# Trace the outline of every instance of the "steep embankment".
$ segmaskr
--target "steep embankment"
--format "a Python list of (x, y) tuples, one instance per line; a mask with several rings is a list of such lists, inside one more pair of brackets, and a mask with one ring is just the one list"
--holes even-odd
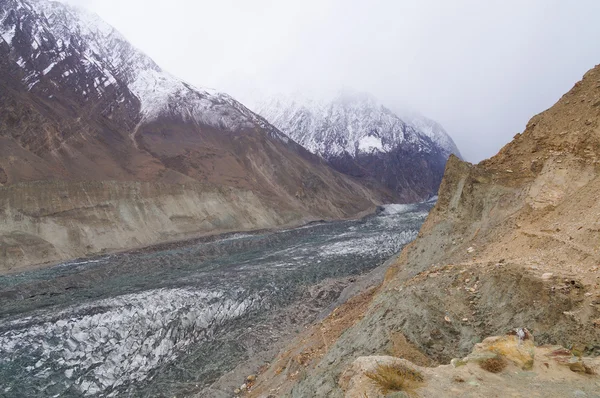
[[(486, 337), (525, 327), (536, 337), (536, 344), (558, 344), (569, 348), (566, 359), (578, 362), (576, 355), (600, 355), (600, 137), (600, 65), (592, 70), (550, 109), (532, 118), (524, 131), (492, 158), (474, 166), (452, 157), (447, 165), (438, 200), (415, 241), (404, 249), (396, 262), (389, 268), (385, 280), (365, 313), (353, 315), (349, 327), (338, 333), (334, 342), (328, 342), (324, 350), (310, 354), (310, 332), (299, 337), (288, 350), (299, 354), (283, 362), (281, 356), (275, 362), (280, 367), (258, 384), (256, 392), (263, 397), (274, 391), (276, 396), (343, 396), (350, 384), (340, 376), (361, 356), (388, 355), (407, 358), (418, 364), (449, 363), (452, 358), (465, 356)], [(313, 328), (312, 332), (328, 328), (335, 318), (352, 308), (341, 307), (331, 317)], [(587, 375), (576, 383), (597, 383), (597, 376)], [(300, 364), (297, 375), (286, 374), (285, 369)], [(500, 384), (509, 385), (508, 373), (501, 374)], [(427, 387), (418, 387), (415, 392), (425, 394)], [(547, 367), (549, 372), (557, 365), (550, 360)], [(485, 390), (470, 391), (475, 396)], [(571, 367), (576, 372), (584, 368)]]

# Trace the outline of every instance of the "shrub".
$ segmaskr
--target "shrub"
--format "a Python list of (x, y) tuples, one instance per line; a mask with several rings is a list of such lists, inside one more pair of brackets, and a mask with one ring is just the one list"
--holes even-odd
[(506, 360), (503, 356), (499, 355), (494, 358), (490, 358), (479, 362), (479, 366), (483, 369), (489, 372), (494, 373), (499, 373), (506, 368), (507, 364)]
[(404, 391), (409, 392), (418, 386), (424, 379), (422, 373), (405, 365), (399, 364), (378, 364), (374, 372), (367, 372), (364, 374), (377, 385), (383, 394), (395, 391)]

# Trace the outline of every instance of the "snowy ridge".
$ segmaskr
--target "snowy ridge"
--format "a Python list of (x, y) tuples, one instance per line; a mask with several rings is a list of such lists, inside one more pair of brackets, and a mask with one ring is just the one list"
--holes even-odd
[[(269, 123), (262, 121), (229, 96), (210, 89), (196, 88), (162, 70), (154, 61), (131, 45), (121, 34), (94, 14), (82, 9), (54, 1), (42, 0), (0, 0), (0, 38), (11, 46), (15, 34), (21, 30), (31, 30), (33, 54), (28, 58), (19, 58), (16, 63), (26, 71), (25, 83), (30, 91), (49, 73), (69, 56), (79, 57), (86, 70), (84, 74), (96, 76), (95, 81), (81, 90), (81, 94), (87, 98), (94, 93), (100, 98), (107, 87), (112, 86), (128, 89), (140, 102), (141, 121), (150, 122), (162, 116), (179, 116), (185, 120), (222, 129), (237, 131)], [(77, 75), (78, 70), (64, 70), (60, 78), (67, 79)], [(39, 59), (48, 60), (42, 65), (36, 65)], [(272, 131), (273, 136), (284, 139), (282, 135)], [(32, 25), (25, 25), (23, 21), (27, 21)], [(271, 125), (267, 130), (275, 130)]]
[(347, 154), (354, 157), (361, 153), (386, 153), (401, 145), (415, 144), (417, 151), (431, 152), (435, 148), (446, 154), (459, 153), (453, 141), (438, 123), (423, 117), (417, 118), (416, 114), (410, 119), (401, 118), (370, 95), (345, 89), (337, 93), (333, 98), (326, 100), (318, 100), (305, 97), (301, 94), (281, 95), (259, 101), (255, 108), (257, 112), (290, 137), (312, 152), (326, 158)]
[(463, 158), (458, 148), (450, 136), (446, 131), (441, 124), (418, 113), (406, 110), (396, 111), (396, 112), (406, 123), (412, 126), (417, 130), (427, 136), (442, 149), (449, 154), (451, 153), (461, 158)]
[(362, 153), (387, 153), (401, 145), (413, 145), (416, 151), (430, 152), (435, 149), (431, 139), (401, 119), (371, 96), (367, 94), (345, 90), (340, 92), (330, 101), (317, 100), (304, 98), (300, 95), (278, 96), (258, 103), (255, 110), (291, 138), (312, 152), (326, 158), (349, 155), (354, 157)]

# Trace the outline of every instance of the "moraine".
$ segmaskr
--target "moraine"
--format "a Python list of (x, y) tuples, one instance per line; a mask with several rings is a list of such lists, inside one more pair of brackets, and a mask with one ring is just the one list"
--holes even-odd
[[(276, 328), (292, 330), (316, 318), (319, 312), (334, 302), (341, 290), (340, 284), (331, 283), (332, 288), (319, 295), (315, 308), (294, 318), (298, 303), (305, 299), (314, 286), (331, 281), (350, 280), (377, 267), (415, 237), (431, 206), (431, 202), (412, 205), (389, 205), (382, 213), (357, 220), (314, 224), (289, 230), (228, 235), (185, 242), (131, 252), (72, 262), (28, 273), (0, 277), (0, 397), (67, 396), (176, 396), (198, 393), (250, 355), (248, 351), (261, 349), (277, 340)], [(243, 343), (254, 334), (259, 336), (253, 347)], [(289, 322), (275, 321), (276, 316)]]

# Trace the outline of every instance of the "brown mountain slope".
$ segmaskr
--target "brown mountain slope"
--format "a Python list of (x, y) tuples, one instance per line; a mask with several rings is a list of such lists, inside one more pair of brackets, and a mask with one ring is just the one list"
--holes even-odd
[(31, 265), (188, 237), (200, 234), (297, 224), (316, 219), (332, 219), (356, 216), (372, 210), (388, 194), (366, 188), (354, 180), (335, 171), (228, 95), (194, 87), (164, 72), (148, 57), (129, 44), (119, 33), (95, 16), (61, 3), (44, 0), (0, 0), (0, 204), (0, 272), (15, 271)]
[[(401, 356), (416, 349), (433, 361), (448, 364), (451, 359), (469, 354), (475, 344), (488, 337), (524, 327), (534, 333), (536, 344), (558, 344), (568, 348), (565, 359), (577, 363), (577, 355), (600, 356), (600, 66), (596, 66), (552, 108), (532, 118), (524, 133), (520, 134), (496, 156), (477, 165), (468, 164), (454, 157), (448, 163), (437, 203), (425, 222), (416, 241), (406, 247), (388, 271), (384, 282), (365, 313), (354, 315), (349, 327), (317, 355), (310, 355), (310, 333), (301, 335), (285, 352), (307, 352), (300, 378), (285, 378), (285, 372), (267, 371), (257, 387), (258, 397), (277, 391), (275, 396), (354, 396), (356, 392), (342, 375), (358, 357), (376, 355)], [(479, 377), (469, 387), (448, 379), (446, 396), (487, 396), (484, 392), (529, 385), (527, 380), (509, 376), (515, 371), (506, 370), (497, 378)], [(572, 378), (545, 391), (546, 396), (568, 396), (578, 389), (597, 392), (600, 380), (596, 374)], [(415, 396), (430, 396), (432, 388), (452, 373), (440, 370), (425, 378), (425, 385), (415, 390)], [(548, 364), (535, 369), (529, 376), (544, 379), (540, 372), (553, 372), (557, 364), (549, 359)], [(328, 329), (330, 320), (325, 320), (311, 330)], [(343, 316), (347, 308), (340, 307), (336, 316)], [(573, 364), (572, 371), (583, 370)], [(557, 376), (548, 374), (553, 383)]]
[[(331, 169), (320, 160), (293, 143), (282, 142), (260, 128), (235, 132), (185, 123), (180, 120), (164, 118), (131, 129), (113, 122), (118, 116), (88, 115), (85, 107), (63, 108), (61, 104), (49, 103), (38, 94), (8, 90), (0, 78), (0, 202), (5, 204), (0, 211), (0, 271), (15, 271), (32, 264), (56, 261), (95, 253), (124, 249), (202, 234), (296, 224), (312, 220), (351, 217), (373, 209), (381, 199), (379, 195)], [(126, 206), (143, 207), (145, 202), (157, 201), (151, 207), (161, 206), (169, 197), (174, 204), (159, 211), (143, 211), (144, 223), (130, 223), (119, 210), (125, 200), (133, 201)], [(238, 208), (239, 212), (221, 212), (222, 208), (207, 209), (198, 191), (219, 195), (224, 191), (237, 194), (220, 196), (218, 202)], [(105, 198), (108, 187), (117, 187), (119, 204)], [(32, 204), (21, 201), (24, 195), (37, 206), (38, 217), (28, 218)], [(164, 212), (168, 218), (183, 216), (187, 222), (162, 222)], [(240, 203), (227, 203), (227, 200), (250, 196), (254, 199)], [(257, 212), (257, 223), (245, 219), (243, 214)], [(60, 215), (46, 211), (57, 206), (58, 201), (62, 209)], [(52, 250), (42, 251), (30, 241), (35, 241)], [(118, 231), (124, 228), (129, 230), (126, 240)], [(147, 235), (146, 230), (151, 226), (160, 230)], [(92, 210), (106, 207), (113, 209), (109, 212)], [(149, 188), (139, 191), (140, 182)], [(85, 217), (72, 215), (84, 211)], [(205, 223), (206, 216), (215, 222)], [(142, 192), (133, 196), (127, 192)], [(52, 184), (38, 184), (44, 180)], [(135, 137), (129, 138), (135, 128)]]

